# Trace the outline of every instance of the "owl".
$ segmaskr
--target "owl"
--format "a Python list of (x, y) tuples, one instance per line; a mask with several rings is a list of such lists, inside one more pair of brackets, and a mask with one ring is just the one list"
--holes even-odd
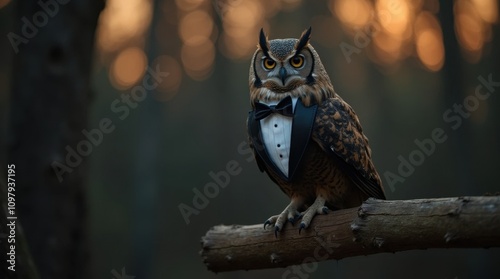
[(369, 197), (386, 199), (380, 177), (375, 168), (371, 158), (371, 150), (356, 113), (335, 91), (318, 54), (310, 43), (311, 27), (303, 32), (299, 39), (279, 39), (269, 40), (261, 28), (257, 49), (251, 61), (249, 76), (250, 97), (252, 109), (249, 113), (247, 123), (250, 145), (254, 153), (260, 171), (267, 173), (270, 178), (290, 198), (290, 202), (280, 214), (272, 216), (265, 221), (264, 226), (273, 225), (276, 237), (287, 221), (293, 224), (300, 219), (299, 232), (308, 227), (316, 214), (326, 214), (331, 210), (358, 206)]

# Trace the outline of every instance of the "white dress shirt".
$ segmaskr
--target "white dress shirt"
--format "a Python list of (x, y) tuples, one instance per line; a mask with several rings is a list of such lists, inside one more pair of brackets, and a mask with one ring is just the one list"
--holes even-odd
[[(286, 177), (288, 177), (289, 169), (289, 163), (291, 140), (292, 122), (293, 118), (282, 115), (278, 113), (273, 113), (265, 118), (260, 120), (261, 129), (263, 141), (268, 154), (273, 163), (281, 170)], [(292, 98), (293, 110), (294, 112), (297, 101), (297, 98)], [(273, 101), (268, 103), (262, 102), (267, 105), (275, 105), (280, 101)]]

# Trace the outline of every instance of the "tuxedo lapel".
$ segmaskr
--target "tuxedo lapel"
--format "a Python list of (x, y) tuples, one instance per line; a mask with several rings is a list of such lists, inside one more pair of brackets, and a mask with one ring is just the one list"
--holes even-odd
[(291, 136), (291, 147), (289, 165), (289, 176), (288, 180), (291, 181), (294, 177), (296, 171), (298, 167), (306, 149), (310, 139), (316, 115), (317, 109), (317, 104), (312, 105), (308, 107), (305, 107), (300, 98), (296, 105), (293, 120)]

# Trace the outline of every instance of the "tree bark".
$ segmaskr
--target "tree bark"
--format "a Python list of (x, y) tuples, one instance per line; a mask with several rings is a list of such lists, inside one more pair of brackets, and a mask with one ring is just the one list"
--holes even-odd
[[(18, 223), (22, 224), (28, 245), (41, 278), (89, 278), (88, 269), (86, 196), (84, 187), (86, 178), (86, 161), (89, 150), (89, 146), (78, 146), (85, 138), (82, 133), (83, 129), (91, 130), (96, 127), (87, 127), (87, 115), (90, 98), (90, 77), (94, 45), (94, 35), (98, 17), (105, 4), (102, 0), (73, 0), (69, 1), (16, 1), (16, 13), (14, 19), (18, 26), (11, 32), (24, 39), (11, 44), (14, 50), (10, 122), (10, 128), (8, 141), (9, 151), (8, 164), (15, 164), (16, 176), (16, 214)], [(63, 173), (58, 175), (54, 168), (54, 161), (66, 166)], [(70, 148), (74, 153), (70, 156)]]
[(360, 207), (335, 211), (327, 215), (316, 216), (310, 226), (299, 234), (298, 223), (293, 226), (287, 223), (276, 239), (272, 227), (264, 230), (262, 224), (246, 226), (235, 225), (227, 226), (221, 225), (211, 228), (202, 239), (202, 249), (200, 253), (208, 269), (215, 272), (283, 267), (313, 262), (387, 252), (394, 252), (417, 249), (442, 248), (487, 248), (500, 246), (500, 197), (496, 196), (486, 197), (467, 197), (388, 201), (368, 199)]
[[(464, 61), (460, 52), (460, 47), (455, 30), (455, 1), (440, 0), (438, 17), (442, 27), (445, 60), (443, 68), (441, 72), (443, 83), (443, 91), (444, 98), (443, 111), (447, 110), (454, 103), (461, 103), (466, 98), (469, 88), (468, 81), (464, 74), (463, 66)], [(471, 130), (470, 125), (466, 122), (458, 129), (454, 131), (455, 135), (450, 138), (450, 152), (458, 157), (454, 160), (450, 160), (450, 168), (455, 170), (454, 180), (451, 182), (455, 189), (461, 192), (466, 192), (469, 186), (474, 183), (473, 174), (473, 162), (472, 149), (462, 147), (467, 146), (473, 146), (470, 136), (474, 134)], [(477, 74), (472, 81), (475, 85), (477, 82)]]

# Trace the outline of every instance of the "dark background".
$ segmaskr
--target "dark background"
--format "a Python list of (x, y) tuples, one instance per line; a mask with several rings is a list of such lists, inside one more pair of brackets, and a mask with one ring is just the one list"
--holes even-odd
[[(107, 0), (98, 20), (91, 62), (89, 99), (80, 105), (89, 113), (83, 113), (77, 131), (96, 129), (103, 118), (109, 118), (116, 129), (104, 136), (74, 172), (64, 174), (64, 180), (75, 176), (84, 183), (86, 215), (81, 224), (88, 251), (85, 264), (91, 278), (118, 278), (124, 268), (129, 276), (142, 278), (281, 278), (283, 269), (215, 274), (207, 271), (198, 254), (201, 238), (210, 227), (219, 224), (255, 224), (282, 210), (289, 200), (258, 168), (246, 148), (246, 116), (249, 109), (248, 70), (251, 56), (255, 49), (259, 28), (264, 27), (270, 38), (298, 37), (305, 28), (312, 26), (311, 44), (316, 48), (332, 80), (335, 90), (356, 110), (373, 150), (373, 159), (383, 181), (388, 199), (410, 199), (492, 194), (499, 191), (498, 174), (500, 151), (500, 86), (496, 86), (485, 101), (474, 97), (476, 87), (481, 84), (479, 77), (500, 82), (500, 50), (499, 3), (494, 0), (473, 1), (335, 0), (329, 1), (169, 0)], [(500, 255), (498, 248), (412, 251), (322, 262), (309, 278), (498, 278)], [(22, 14), (17, 1), (0, 0), (0, 142), (2, 149), (0, 160), (2, 166), (16, 160), (9, 137), (16, 120), (12, 102), (20, 58), (30, 59), (38, 54), (28, 44), (44, 44), (35, 36), (16, 54), (7, 34), (11, 32), (19, 33)], [(235, 160), (242, 172), (230, 178), (229, 184), (186, 222), (178, 208), (182, 204), (192, 207), (196, 189), (203, 192), (206, 184), (215, 181), (208, 173), (224, 171), (228, 162)], [(148, 74), (144, 69), (148, 66), (169, 74), (125, 115), (111, 105), (124, 96), (129, 96)], [(435, 149), (407, 175), (399, 173), (398, 165), (419, 150), (414, 141), (428, 139), (436, 128), (442, 129), (448, 138), (442, 143), (435, 143)], [(456, 104), (472, 107), (465, 117), (454, 111)], [(389, 172), (400, 176), (405, 181), (391, 182), (386, 177)], [(38, 149), (40, 138), (28, 138), (32, 148)], [(50, 24), (61, 15), (55, 14), (47, 25), (57, 34), (58, 27)], [(21, 223), (31, 217), (21, 211), (18, 216)], [(59, 7), (61, 12), (75, 4), (70, 3)], [(41, 107), (42, 112), (50, 114), (52, 107)], [(36, 107), (37, 99), (23, 99)], [(27, 123), (24, 129), (38, 129)], [(36, 233), (32, 229), (25, 232), (29, 236)], [(19, 169), (19, 175), (30, 176)], [(41, 26), (39, 37), (45, 36)]]

